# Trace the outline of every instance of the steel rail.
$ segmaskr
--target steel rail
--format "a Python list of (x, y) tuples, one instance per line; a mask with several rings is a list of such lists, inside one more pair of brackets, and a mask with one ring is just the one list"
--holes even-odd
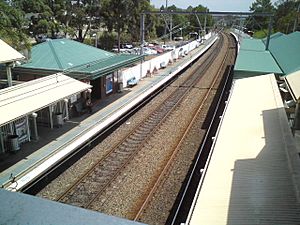
[[(111, 178), (102, 189), (98, 191), (97, 195), (96, 195), (86, 204), (85, 208), (89, 208), (93, 203), (102, 193), (105, 188), (109, 186), (122, 170), (125, 166), (129, 164), (138, 151), (140, 150), (144, 143), (148, 140), (147, 137), (151, 137), (160, 126), (172, 112), (182, 101), (184, 98), (189, 92), (193, 87), (194, 84), (198, 82), (203, 77), (198, 77), (198, 79), (194, 80), (188, 87), (184, 86), (185, 91), (184, 92), (181, 97), (177, 100), (176, 99), (176, 103), (172, 105), (172, 106), (167, 113), (160, 121), (155, 127), (149, 135), (143, 140), (143, 144), (142, 144), (134, 151), (129, 159), (116, 171), (112, 179)], [(180, 85), (172, 92), (171, 97), (172, 99), (172, 94), (176, 93), (179, 89), (184, 87)], [(207, 66), (211, 64), (209, 62), (206, 66), (205, 64), (205, 69), (209, 68)], [(190, 82), (190, 79), (188, 79), (183, 83), (187, 83)], [(167, 100), (162, 103), (162, 105), (166, 104), (166, 102), (169, 98)], [(212, 56), (210, 61), (213, 60)], [(157, 107), (158, 109), (161, 107)], [(193, 77), (193, 74), (192, 76), (189, 77)], [(222, 42), (223, 41), (219, 42), (222, 43)]]
[[(188, 189), (192, 181), (192, 179), (196, 171), (196, 167), (199, 161), (203, 151), (205, 144), (207, 141), (209, 137), (210, 131), (212, 128), (214, 121), (216, 118), (218, 109), (220, 108), (222, 98), (225, 93), (226, 87), (228, 83), (231, 70), (229, 70), (225, 81), (224, 84), (225, 84), (221, 92), (220, 96), (216, 105), (216, 109), (214, 111), (211, 122), (210, 123), (205, 136), (204, 137), (202, 143), (200, 147), (200, 150), (196, 157), (196, 160), (193, 167), (191, 172), (188, 178), (187, 184), (185, 185), (182, 196), (180, 198), (178, 206), (177, 205), (176, 210), (171, 222), (170, 221), (170, 225), (174, 225), (176, 221), (179, 214), (180, 209), (183, 203), (188, 191)], [(230, 48), (230, 44), (229, 42), (229, 46)]]
[[(61, 201), (66, 202), (62, 199), (66, 198), (69, 193), (76, 188), (76, 186), (80, 185), (80, 183), (92, 173), (95, 169), (97, 167), (113, 153), (124, 142), (134, 133), (136, 129), (133, 129), (133, 131), (124, 137), (118, 144), (114, 146), (112, 150), (110, 151), (100, 160), (82, 176), (73, 184), (61, 195), (56, 199), (59, 201)], [(97, 194), (82, 207), (87, 207), (91, 205), (92, 203), (101, 193), (109, 184), (111, 182), (108, 182)], [(165, 103), (161, 103), (156, 109), (152, 111), (147, 118), (137, 125), (136, 124), (135, 128), (141, 127), (141, 123), (142, 125), (147, 119), (151, 117), (152, 113), (154, 113), (158, 109)], [(116, 172), (115, 170), (115, 175), (110, 180), (112, 181), (118, 174), (121, 170), (127, 163), (125, 162)], [(136, 151), (132, 152), (132, 157), (129, 157), (129, 159), (132, 159), (136, 152), (134, 152)], [(194, 69), (198, 71), (199, 68)], [(176, 105), (172, 107), (172, 108), (176, 107)], [(175, 93), (175, 91), (171, 94)], [(178, 86), (177, 91), (179, 88)], [(137, 150), (138, 152), (138, 147)]]
[(151, 200), (159, 186), (161, 186), (165, 180), (164, 177), (166, 177), (170, 171), (170, 169), (174, 162), (174, 159), (179, 151), (181, 146), (187, 135), (190, 131), (195, 122), (198, 118), (199, 115), (202, 111), (204, 105), (207, 99), (210, 95), (212, 90), (216, 90), (215, 89), (214, 87), (222, 71), (228, 56), (228, 51), (227, 51), (221, 64), (219, 67), (217, 72), (212, 82), (211, 82), (210, 86), (206, 91), (205, 95), (199, 104), (198, 109), (194, 114), (192, 119), (186, 129), (183, 135), (177, 144), (176, 147), (170, 157), (159, 176), (152, 187), (148, 195), (144, 201), (138, 212), (136, 214), (133, 220), (138, 221), (149, 204), (150, 204)]

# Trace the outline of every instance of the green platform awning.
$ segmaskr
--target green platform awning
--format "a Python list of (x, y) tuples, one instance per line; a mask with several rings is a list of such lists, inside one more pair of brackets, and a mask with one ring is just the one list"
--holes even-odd
[(43, 43), (36, 45), (32, 49), (31, 59), (26, 63), (15, 68), (15, 71), (22, 74), (33, 74), (37, 76), (45, 76), (51, 74), (51, 73), (62, 72), (74, 78), (81, 79), (94, 79), (107, 74), (124, 67), (129, 66), (138, 61), (143, 57), (139, 55), (117, 54), (109, 52), (75, 41), (67, 39), (55, 39), (53, 40), (49, 40)]

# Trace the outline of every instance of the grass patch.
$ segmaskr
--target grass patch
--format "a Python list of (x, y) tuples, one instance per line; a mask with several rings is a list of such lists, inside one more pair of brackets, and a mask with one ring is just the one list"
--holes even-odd
[[(268, 31), (268, 29), (263, 29), (265, 30), (256, 31), (254, 32), (253, 37), (256, 38), (261, 39), (267, 37)], [(272, 30), (271, 34), (272, 34), (275, 32)]]

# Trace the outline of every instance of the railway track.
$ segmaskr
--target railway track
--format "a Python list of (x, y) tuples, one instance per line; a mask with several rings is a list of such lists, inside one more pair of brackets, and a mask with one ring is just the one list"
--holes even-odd
[(69, 188), (61, 195), (57, 199), (57, 201), (86, 208), (88, 208), (96, 201), (98, 196), (109, 186), (122, 170), (125, 166), (129, 164), (132, 159), (143, 146), (164, 121), (168, 116), (178, 105), (190, 91), (199, 81), (203, 77), (201, 76), (214, 60), (217, 55), (218, 55), (219, 49), (223, 44), (223, 38), (222, 36), (203, 65), (200, 67), (195, 68), (191, 76), (182, 84), (175, 89), (168, 99), (161, 104), (152, 111), (149, 116), (140, 123), (119, 143), (113, 147), (111, 151), (110, 151)]
[[(218, 91), (222, 76), (222, 68), (226, 67), (223, 57), (225, 50), (228, 46), (227, 36), (221, 35), (219, 39), (204, 55), (173, 82), (130, 118), (114, 132), (90, 150), (88, 154), (83, 157), (44, 188), (38, 195), (49, 199), (98, 211), (109, 214), (152, 224), (161, 224), (165, 223), (188, 170), (200, 144), (205, 132), (204, 120), (209, 120), (209, 108)], [(195, 138), (188, 143), (195, 143), (192, 149), (182, 150), (190, 137)], [(194, 126), (198, 126), (197, 135), (191, 135), (191, 130), (196, 130)], [(180, 171), (180, 180), (178, 173), (173, 171)], [(182, 156), (187, 158), (182, 160)]]
[[(155, 197), (155, 195), (158, 191), (159, 188), (163, 185), (171, 170), (173, 165), (176, 161), (176, 157), (181, 148), (181, 145), (183, 145), (185, 140), (190, 133), (195, 123), (199, 118), (202, 114), (203, 109), (211, 94), (212, 95), (216, 95), (215, 91), (219, 83), (217, 81), (221, 79), (224, 72), (224, 68), (229, 58), (233, 56), (227, 50), (225, 56), (222, 61), (218, 66), (217, 72), (215, 74), (213, 78), (209, 84), (207, 88), (201, 89), (206, 91), (201, 100), (189, 123), (186, 127), (184, 133), (181, 138), (177, 140), (176, 146), (173, 151), (164, 167), (162, 169), (151, 189), (145, 197), (145, 198), (139, 209), (132, 220), (136, 221), (140, 221), (144, 222), (143, 219), (144, 214), (149, 206), (151, 202)], [(224, 38), (228, 38), (226, 35), (222, 36), (222, 45)]]

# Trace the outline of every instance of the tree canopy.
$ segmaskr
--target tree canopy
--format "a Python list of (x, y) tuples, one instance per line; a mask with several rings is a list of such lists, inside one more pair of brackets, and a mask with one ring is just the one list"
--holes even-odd
[[(121, 41), (127, 41), (138, 42), (140, 38), (140, 24), (141, 12), (153, 10), (170, 10), (176, 11), (185, 10), (193, 12), (198, 11), (208, 11), (209, 9), (201, 5), (194, 7), (190, 6), (186, 9), (177, 8), (174, 4), (165, 9), (163, 5), (160, 9), (156, 9), (151, 5), (149, 0), (0, 0), (0, 37), (13, 46), (18, 49), (24, 48), (29, 46), (29, 37), (36, 38), (37, 42), (46, 37), (53, 38), (57, 38), (61, 36), (67, 36), (82, 42), (87, 38), (100, 31), (104, 36), (101, 40), (116, 37), (119, 47)], [(204, 23), (208, 27), (213, 26), (214, 21), (212, 16), (180, 15), (165, 16), (147, 15), (145, 19), (145, 38), (150, 39), (164, 36), (166, 25), (173, 28), (172, 32), (174, 36), (185, 35), (191, 32), (204, 32)], [(274, 30), (286, 33), (299, 29), (299, 14), (300, 0), (278, 0), (274, 6), (270, 0), (255, 0), (250, 6), (249, 10), (253, 12), (270, 12), (274, 13)], [(269, 21), (265, 18), (257, 17), (253, 20), (247, 20), (247, 24), (251, 29), (258, 30), (266, 29)], [(234, 21), (234, 16), (229, 18)]]
[(17, 49), (21, 49), (25, 47), (29, 49), (29, 46), (28, 39), (25, 33), (26, 26), (26, 22), (24, 18), (24, 13), (21, 11), (13, 7), (7, 2), (0, 0), (0, 35), (1, 39), (2, 39), (12, 46)]
[(294, 31), (299, 30), (299, 23), (300, 13), (299, 15), (300, 7), (300, 2), (299, 0), (295, 1), (287, 0), (280, 0), (276, 2), (277, 11), (276, 9), (274, 23), (277, 31), (279, 31), (283, 33), (289, 33)]
[[(288, 33), (299, 30), (299, 22), (300, 0), (278, 0), (274, 6), (270, 0), (255, 0), (250, 7), (250, 11), (255, 12), (270, 12), (274, 14), (273, 29), (274, 33), (276, 30), (277, 32)], [(256, 30), (260, 30), (267, 29), (268, 25), (268, 18), (259, 17), (255, 17), (254, 19), (247, 21), (247, 26), (252, 29)]]
[[(250, 7), (250, 11), (258, 13), (262, 13), (263, 12), (268, 13), (272, 13), (276, 10), (275, 9), (271, 1), (272, 0), (256, 0), (255, 3), (254, 1)], [(268, 28), (269, 20), (269, 18), (267, 17), (263, 17), (259, 16), (254, 18), (249, 18), (248, 22), (248, 26), (255, 30), (266, 29)]]

